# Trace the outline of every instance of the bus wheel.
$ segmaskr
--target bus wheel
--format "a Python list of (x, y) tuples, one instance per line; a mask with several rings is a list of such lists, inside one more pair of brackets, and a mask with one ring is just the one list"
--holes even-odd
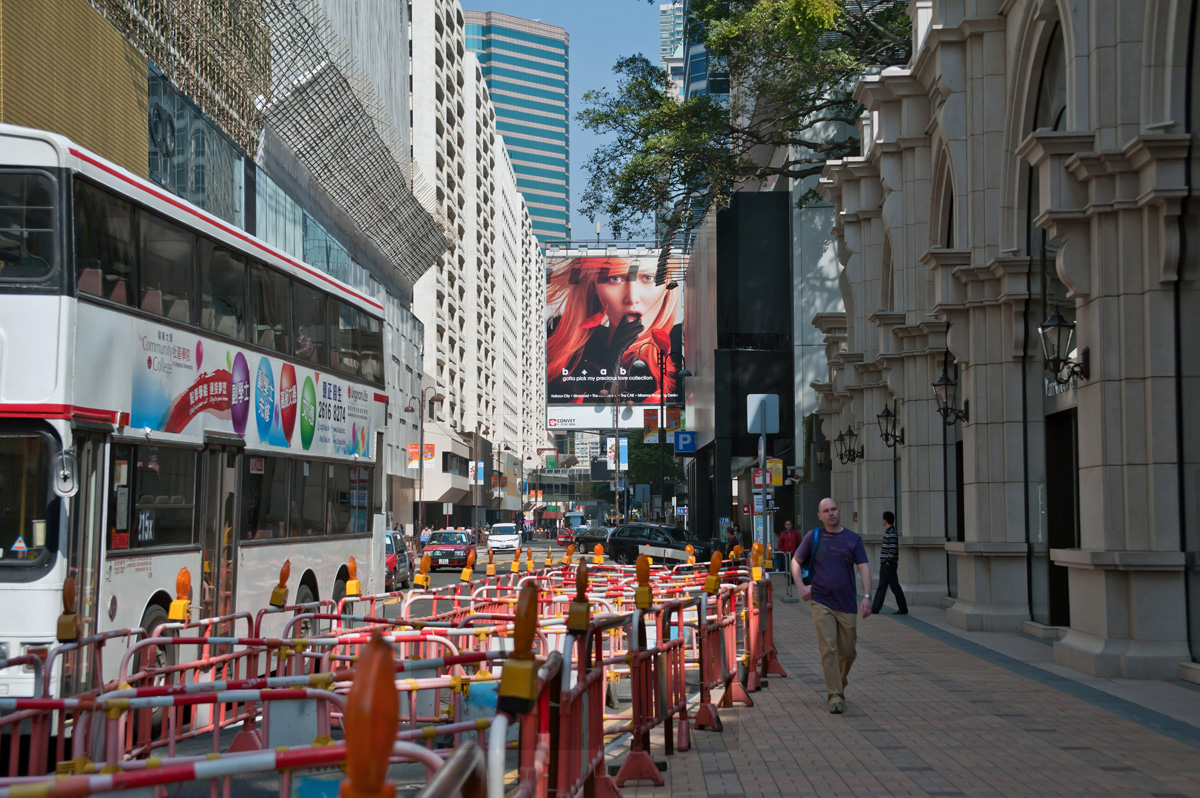
[[(139, 649), (134, 659), (134, 672), (141, 672), (150, 669), (158, 671), (149, 682), (137, 686), (162, 686), (168, 683), (170, 676), (162, 671), (175, 666), (178, 660), (178, 651), (176, 646), (155, 646)], [(129, 714), (129, 721), (132, 733), (132, 740), (135, 747), (147, 744), (161, 733), (164, 717), (164, 709), (159, 707), (152, 709), (133, 710)], [(147, 633), (147, 637), (168, 636), (175, 636), (175, 632), (165, 632), (160, 635), (158, 631), (161, 626), (169, 622), (167, 612), (159, 605), (152, 605), (145, 611), (140, 625)]]
[[(297, 589), (295, 603), (301, 605), (316, 602), (311, 590), (307, 584), (300, 584)], [(313, 621), (310, 619), (306, 619), (299, 624), (299, 628), (293, 631), (293, 635), (303, 638), (308, 638), (313, 637)]]

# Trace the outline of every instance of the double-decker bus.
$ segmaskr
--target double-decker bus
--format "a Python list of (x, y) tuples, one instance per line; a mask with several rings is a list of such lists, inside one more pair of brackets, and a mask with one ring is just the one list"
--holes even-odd
[[(292, 602), (341, 597), (348, 579), (348, 559), (354, 556), (364, 590), (382, 589), (385, 528), (377, 457), (386, 416), (381, 304), (56, 134), (0, 124), (0, 659), (54, 646), (65, 578), (74, 575), (84, 635), (140, 626), (149, 632), (165, 621), (182, 567), (191, 573), (193, 618), (264, 608), (285, 559), (290, 559)], [(32, 696), (33, 672), (10, 668), (0, 671), (0, 695)]]

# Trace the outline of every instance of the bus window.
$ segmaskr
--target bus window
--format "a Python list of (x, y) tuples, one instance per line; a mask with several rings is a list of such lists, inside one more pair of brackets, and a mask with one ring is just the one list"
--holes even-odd
[(359, 321), (357, 350), (360, 356), (360, 376), (365, 380), (378, 384), (383, 384), (383, 347), (382, 326), (380, 321), (366, 313), (360, 313)]
[(295, 335), (295, 346), (292, 353), (298, 359), (325, 366), (329, 362), (326, 356), (325, 321), (326, 295), (304, 284), (297, 282), (293, 284), (293, 320)]
[(0, 279), (41, 280), (53, 271), (56, 262), (54, 225), (55, 213), (54, 202), (55, 190), (54, 181), (48, 175), (11, 172), (0, 172)]
[(152, 446), (133, 446), (114, 443), (109, 526), (109, 551), (192, 544), (195, 501), (197, 454), (194, 450)]
[(75, 193), (74, 216), (78, 291), (123, 305), (130, 305), (132, 297), (132, 278), (136, 255), (133, 236), (133, 205), (83, 181), (77, 180), (74, 185)]
[(246, 270), (242, 256), (223, 246), (202, 238), (200, 257), (200, 314), (201, 326), (205, 329), (230, 338), (245, 340)]
[(247, 540), (257, 540), (286, 537), (289, 505), (288, 491), (289, 487), (288, 468), (292, 462), (288, 459), (247, 454), (243, 459), (243, 482), (242, 539)]
[(196, 238), (194, 234), (174, 224), (144, 212), (139, 214), (140, 256), (139, 279), (140, 293), (139, 308), (181, 323), (193, 323), (190, 300), (195, 292), (194, 277)]
[(326, 492), (326, 481), (327, 464), (322, 462), (298, 461), (293, 464), (293, 480), (290, 503), (289, 524), (289, 536), (325, 536), (327, 526), (326, 515), (328, 503)]
[(45, 436), (35, 434), (0, 436), (0, 567), (33, 565), (57, 549), (57, 502), (50, 488), (50, 442)]
[(339, 463), (330, 466), (330, 535), (345, 535), (366, 534), (368, 530), (367, 518), (369, 506), (372, 471), (370, 467)]
[(291, 324), (291, 298), (290, 281), (286, 276), (254, 262), (250, 268), (250, 312), (249, 316), (250, 340), (255, 345), (285, 354), (290, 354), (289, 335)]
[(354, 349), (358, 336), (359, 314), (358, 310), (337, 300), (329, 300), (330, 355), (330, 366), (347, 375), (357, 376), (359, 372), (359, 353)]

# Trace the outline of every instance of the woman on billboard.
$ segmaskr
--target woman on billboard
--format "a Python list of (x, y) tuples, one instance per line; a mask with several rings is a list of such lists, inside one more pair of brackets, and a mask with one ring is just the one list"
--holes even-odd
[[(602, 402), (601, 389), (614, 393), (613, 380), (618, 380), (620, 393), (635, 402), (658, 402), (663, 390), (669, 403), (677, 400), (678, 359), (682, 352), (682, 324), (677, 322), (677, 292), (655, 284), (656, 258), (579, 257), (568, 259), (553, 269), (547, 289), (548, 315), (547, 340), (548, 402), (552, 404)], [(663, 384), (659, 386), (658, 353), (667, 355)]]

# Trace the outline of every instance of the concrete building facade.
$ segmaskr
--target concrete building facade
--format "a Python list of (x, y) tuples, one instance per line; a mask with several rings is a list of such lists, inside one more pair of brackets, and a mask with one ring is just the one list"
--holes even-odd
[[(504, 495), (494, 502), (490, 478), (546, 444), (545, 424), (544, 333), (540, 323), (545, 300), (544, 263), (530, 216), (498, 127), (499, 117), (478, 59), (466, 47), (466, 15), (455, 0), (413, 5), (410, 35), (413, 74), (412, 91), (414, 159), (434, 185), (437, 210), (450, 222), (458, 241), (414, 287), (414, 311), (424, 325), (425, 364), (424, 393), (445, 397), (426, 419), (426, 444), (435, 425), (467, 440), (467, 459), (484, 463), (482, 482), (462, 496), (453, 480), (432, 491), (427, 470), (424, 503), (464, 502), (471, 507), (519, 513), (520, 501)], [(472, 512), (452, 516), (460, 523), (491, 521)], [(433, 466), (441, 474), (442, 462), (438, 453)]]
[[(1196, 572), (1200, 491), (1200, 351), (1187, 343), (1198, 339), (1197, 208), (1191, 201), (1196, 155), (1195, 4), (1161, 0), (1133, 3), (1099, 0), (914, 0), (912, 62), (860, 80), (862, 155), (828, 164), (820, 187), (838, 213), (834, 224), (845, 313), (823, 313), (813, 320), (825, 335), (828, 377), (814, 384), (826, 438), (850, 429), (864, 455), (855, 461), (833, 459), (832, 494), (842, 502), (845, 523), (871, 536), (884, 509), (896, 509), (902, 527), (901, 579), (911, 601), (946, 604), (948, 622), (967, 630), (1023, 630), (1053, 640), (1055, 663), (1099, 676), (1195, 679), (1200, 649), (1200, 572)], [(903, 442), (889, 449), (876, 422), (885, 407), (896, 415)], [(1049, 369), (1043, 343), (1057, 328), (1074, 334), (1062, 339), (1060, 370)], [(957, 398), (940, 414), (932, 384), (957, 387)]]

